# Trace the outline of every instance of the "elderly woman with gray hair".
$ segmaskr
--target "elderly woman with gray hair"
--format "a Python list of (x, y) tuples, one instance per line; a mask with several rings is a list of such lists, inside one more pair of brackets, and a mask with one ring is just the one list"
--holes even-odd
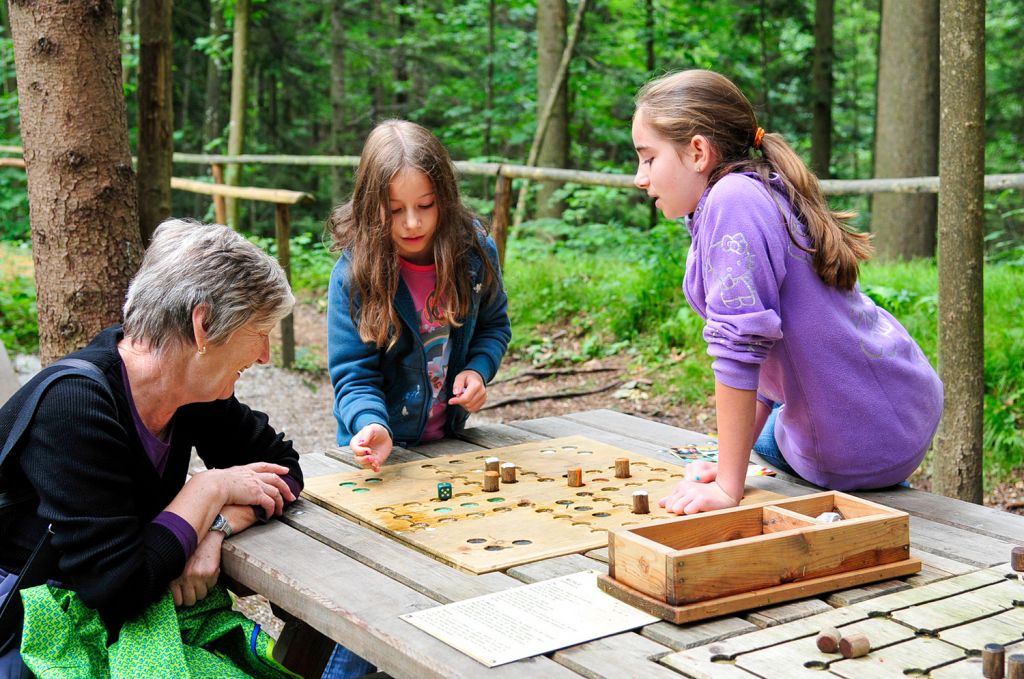
[[(247, 367), (270, 360), (268, 334), (295, 303), (281, 266), (241, 236), (224, 226), (172, 220), (160, 225), (127, 294), (123, 325), (103, 329), (88, 346), (69, 357), (90, 363), (100, 371), (93, 377), (70, 373), (44, 388), (31, 421), (4, 464), (7, 487), (29, 486), (37, 497), (0, 537), (0, 568), (16, 573), (49, 525), (58, 568), (48, 576), (75, 590), (83, 602), (97, 610), (112, 633), (171, 589), (176, 604), (188, 606), (205, 597), (218, 574), (222, 539), (281, 512), (301, 492), (302, 476), (293, 445), (268, 425), (267, 416), (243, 405), (234, 396), (235, 383)], [(0, 408), (0, 446), (12, 435), (14, 420), (33, 391), (54, 369), (47, 367)], [(192, 447), (210, 470), (186, 478)]]

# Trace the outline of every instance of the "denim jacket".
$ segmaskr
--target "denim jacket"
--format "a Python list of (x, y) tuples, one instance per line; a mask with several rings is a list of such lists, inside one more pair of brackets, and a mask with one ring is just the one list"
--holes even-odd
[[(432, 392), (428, 376), (424, 347), (418, 329), (418, 319), (410, 292), (401, 278), (394, 303), (403, 326), (397, 342), (390, 349), (362, 341), (350, 312), (350, 252), (344, 252), (333, 269), (328, 290), (328, 368), (334, 391), (333, 411), (338, 423), (337, 438), (338, 445), (347, 445), (354, 434), (369, 424), (378, 423), (389, 429), (395, 445), (416, 445), (422, 437), (432, 405)], [(478, 372), (486, 384), (494, 377), (511, 337), (507, 299), (501, 277), (495, 244), (490, 237), (481, 236), (481, 242), (498, 276), (494, 293), (482, 287), (484, 267), (478, 256), (471, 251), (467, 273), (472, 281), (470, 309), (461, 326), (450, 328), (450, 351), (445, 393), (451, 393), (455, 376), (467, 368)], [(448, 405), (445, 432), (450, 434), (463, 428), (469, 415), (462, 407)]]

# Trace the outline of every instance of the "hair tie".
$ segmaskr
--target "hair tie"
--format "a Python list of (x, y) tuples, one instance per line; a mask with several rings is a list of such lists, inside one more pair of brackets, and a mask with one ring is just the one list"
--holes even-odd
[(752, 147), (755, 149), (760, 149), (762, 140), (766, 131), (761, 127), (757, 127), (754, 137)]

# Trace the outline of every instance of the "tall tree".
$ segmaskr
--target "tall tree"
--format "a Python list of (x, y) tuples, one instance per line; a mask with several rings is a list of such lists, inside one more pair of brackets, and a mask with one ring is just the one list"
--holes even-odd
[[(247, 95), (246, 86), (247, 77), (246, 66), (248, 46), (248, 32), (250, 0), (236, 0), (234, 18), (232, 57), (231, 101), (228, 147), (228, 155), (240, 155), (243, 151)], [(226, 198), (227, 223), (234, 228), (239, 228), (237, 199)], [(239, 164), (228, 164), (225, 173), (225, 184), (238, 186), (240, 178)]]
[(113, 0), (69, 0), (59, 3), (11, 2), (10, 9), (20, 103), (21, 128), (28, 179), (41, 354), (44, 364), (87, 343), (100, 329), (118, 321), (128, 283), (141, 261), (142, 245), (138, 227), (136, 188), (127, 133), (127, 115), (122, 88), (118, 36), (118, 20)]
[[(331, 137), (330, 147), (333, 155), (342, 155), (343, 151), (342, 143), (345, 127), (345, 37), (344, 0), (333, 0), (330, 13), (331, 29), (330, 41), (331, 47), (330, 81)], [(343, 168), (334, 165), (331, 169), (331, 198), (334, 205), (344, 203)]]
[(985, 3), (981, 0), (941, 0), (941, 113), (939, 168), (939, 364), (945, 392), (945, 410), (936, 443), (932, 480), (934, 492), (976, 503), (982, 502), (982, 457), (984, 394), (983, 302), (985, 39)]
[[(541, 117), (546, 102), (559, 76), (559, 68), (566, 44), (567, 14), (566, 0), (538, 0), (536, 17), (537, 27), (537, 118)], [(567, 76), (561, 81), (546, 131), (542, 139), (537, 162), (538, 166), (565, 168), (568, 164), (568, 119)], [(542, 182), (537, 195), (537, 217), (561, 217), (563, 206), (552, 199), (560, 184), (555, 182)]]
[(138, 170), (137, 181), (139, 205), (139, 226), (144, 244), (148, 244), (155, 228), (171, 214), (171, 186), (173, 144), (172, 67), (171, 21), (173, 0), (147, 0), (139, 5), (139, 30), (140, 48), (138, 100), (139, 131), (138, 142)]
[(822, 178), (830, 177), (832, 134), (833, 67), (834, 59), (834, 0), (815, 0), (815, 24), (814, 28), (815, 42), (812, 69), (812, 132), (811, 136), (812, 156), (811, 166), (816, 175)]
[[(934, 176), (938, 160), (939, 0), (882, 0), (874, 172), (876, 177), (901, 177)], [(872, 200), (872, 230), (878, 255), (882, 259), (906, 259), (934, 256), (936, 241), (936, 197), (931, 194), (875, 194)]]
[(203, 128), (203, 144), (205, 150), (217, 139), (221, 137), (223, 130), (221, 111), (223, 73), (224, 67), (221, 50), (219, 48), (219, 38), (225, 33), (225, 27), (222, 0), (211, 0), (210, 4), (209, 25), (209, 44), (206, 77)]

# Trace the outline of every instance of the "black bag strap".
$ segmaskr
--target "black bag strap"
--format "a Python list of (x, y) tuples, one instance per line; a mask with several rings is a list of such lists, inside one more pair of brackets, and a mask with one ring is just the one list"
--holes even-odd
[[(21, 627), (23, 615), (23, 606), (19, 590), (45, 583), (56, 568), (58, 555), (50, 543), (53, 527), (48, 527), (23, 567), (12, 589), (0, 608), (0, 646), (4, 651)], [(65, 358), (54, 362), (47, 369), (57, 367), (37, 384), (22, 406), (4, 445), (0, 453), (0, 467), (27, 429), (45, 392), (54, 381), (67, 376), (78, 375), (92, 379), (101, 385), (113, 401), (113, 393), (105, 376), (95, 364), (81, 359)], [(0, 492), (0, 509), (17, 504), (34, 496), (33, 488), (25, 488), (17, 490), (10, 489)]]

